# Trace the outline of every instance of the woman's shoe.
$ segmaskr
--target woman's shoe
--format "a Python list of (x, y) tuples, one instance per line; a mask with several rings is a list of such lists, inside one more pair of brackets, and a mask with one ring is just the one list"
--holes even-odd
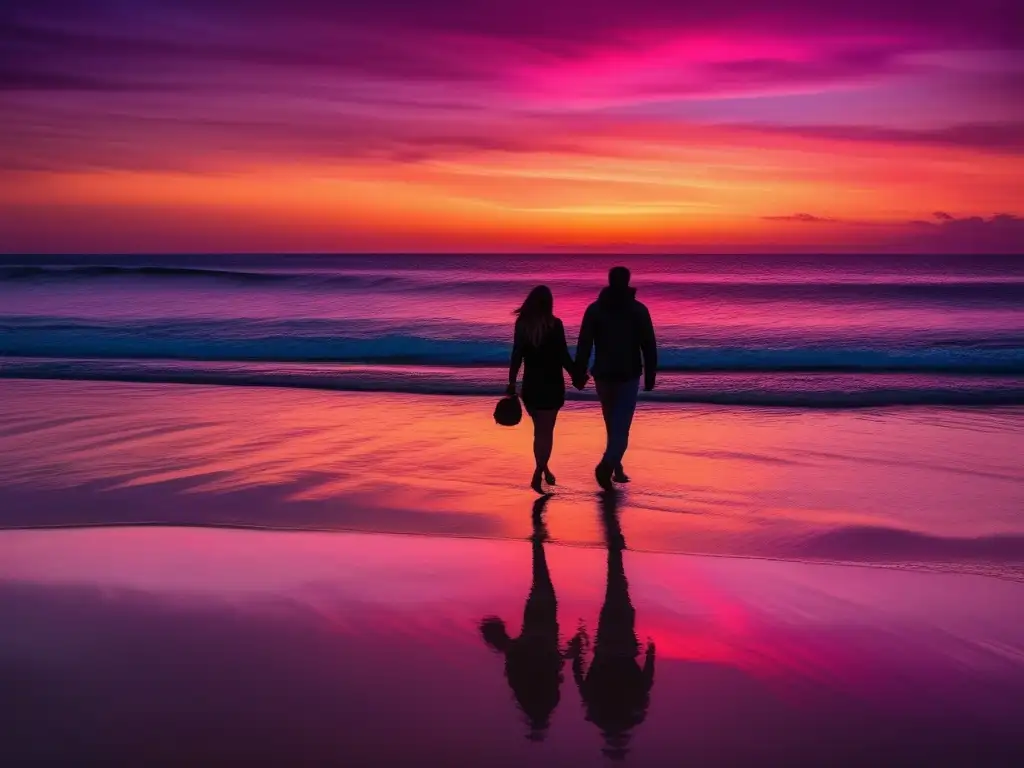
[(595, 477), (601, 488), (607, 491), (613, 490), (612, 477), (612, 468), (601, 462), (595, 469)]
[(534, 491), (541, 495), (545, 495), (546, 493), (542, 484), (542, 472), (538, 469), (534, 474), (531, 481), (530, 486)]
[(556, 485), (556, 478), (552, 472), (547, 468), (545, 466), (544, 473), (544, 478), (546, 482), (550, 485)]
[(628, 475), (626, 475), (621, 464), (614, 470), (613, 477), (614, 482), (619, 483), (629, 483), (630, 479)]

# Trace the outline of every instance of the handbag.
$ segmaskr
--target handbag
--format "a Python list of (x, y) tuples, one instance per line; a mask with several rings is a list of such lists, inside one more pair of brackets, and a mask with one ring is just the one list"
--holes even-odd
[(518, 396), (510, 395), (499, 400), (494, 410), (494, 420), (498, 425), (511, 427), (519, 424), (522, 419), (522, 408)]

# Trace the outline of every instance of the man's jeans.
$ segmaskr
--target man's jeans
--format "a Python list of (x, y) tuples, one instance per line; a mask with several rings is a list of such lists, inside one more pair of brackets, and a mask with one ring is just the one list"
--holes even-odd
[(601, 380), (595, 380), (595, 386), (600, 401), (607, 434), (606, 450), (601, 462), (613, 469), (620, 467), (628, 445), (629, 434), (637, 402), (640, 380), (636, 379), (624, 382)]

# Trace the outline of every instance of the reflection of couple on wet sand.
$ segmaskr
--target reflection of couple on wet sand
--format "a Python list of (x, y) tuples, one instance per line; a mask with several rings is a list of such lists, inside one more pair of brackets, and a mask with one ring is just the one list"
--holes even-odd
[(619, 525), (615, 494), (605, 494), (601, 505), (607, 552), (607, 586), (589, 666), (584, 658), (590, 649), (589, 638), (582, 627), (562, 651), (559, 642), (556, 596), (547, 566), (543, 544), (547, 537), (542, 515), (549, 496), (542, 497), (534, 504), (532, 545), (533, 553), (533, 580), (524, 611), (522, 630), (517, 638), (510, 637), (502, 619), (488, 616), (481, 624), (481, 631), (487, 644), (504, 655), (506, 676), (518, 705), (526, 716), (530, 729), (529, 738), (543, 740), (560, 697), (564, 661), (571, 659), (573, 675), (588, 719), (600, 729), (605, 742), (604, 752), (612, 758), (626, 756), (631, 729), (645, 719), (654, 676), (654, 645), (649, 640), (642, 668), (639, 662), (640, 647), (635, 631), (635, 612), (630, 599), (621, 555), (625, 545)]

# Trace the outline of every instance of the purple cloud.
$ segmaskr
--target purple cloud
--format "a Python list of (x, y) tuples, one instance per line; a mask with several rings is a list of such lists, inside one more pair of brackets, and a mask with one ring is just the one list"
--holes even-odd
[(933, 221), (915, 221), (908, 224), (925, 243), (940, 252), (1010, 254), (1024, 254), (1024, 217), (1011, 214), (997, 214), (988, 218), (977, 216), (959, 218), (944, 212), (935, 212)]
[(835, 125), (831, 126), (805, 126), (750, 124), (736, 127), (779, 134), (839, 141), (955, 147), (984, 150), (1003, 153), (1024, 153), (1024, 122), (1007, 122), (995, 124), (964, 124), (931, 129), (905, 129), (864, 126)]
[(989, 217), (978, 216), (958, 217), (943, 211), (936, 211), (930, 220), (915, 220), (892, 224), (885, 222), (828, 218), (806, 213), (761, 217), (768, 221), (787, 223), (832, 224), (860, 229), (862, 234), (869, 233), (865, 242), (880, 250), (900, 252), (979, 254), (1024, 254), (1024, 216), (1006, 213), (996, 214)]
[[(378, 0), (370, 4), (359, 0), (294, 0), (286, 4), (270, 0), (180, 0), (173, 5), (201, 12), (213, 7), (221, 15), (252, 19), (256, 23), (288, 23), (304, 16), (325, 25), (340, 24), (429, 32), (440, 30), (523, 42), (564, 52), (575, 47), (617, 39), (626, 41), (632, 31), (684, 27), (699, 34), (714, 30), (744, 30), (791, 31), (797, 34), (855, 30), (892, 31), (973, 43), (992, 42), (1010, 48), (1024, 36), (1020, 25), (1024, 12), (1018, 3), (1001, 0), (933, 0), (924, 11), (918, 0), (834, 0), (828, 4), (815, 0), (720, 0), (714, 3), (682, 3), (677, 0), (635, 0), (627, 4), (614, 0), (522, 0), (515, 4), (499, 3), (482, 5), (476, 0)], [(71, 0), (59, 0), (58, 5), (68, 6)]]
[(796, 223), (837, 223), (837, 219), (821, 217), (806, 213), (798, 213), (790, 215), (786, 215), (764, 216), (763, 219), (769, 221)]
[(679, 3), (674, 0), (637, 0), (632, 3), (534, 0), (485, 6), (471, 0), (396, 0), (358, 1), (294, 0), (286, 4), (261, 0), (138, 0), (130, 4), (100, 0), (85, 4), (64, 0), (37, 0), (31, 3), (10, 3), (0, 10), (0, 43), (20, 67), (66, 68), (71, 72), (118, 78), (126, 71), (117, 64), (135, 62), (134, 73), (189, 69), (189, 62), (232, 62), (238, 65), (325, 68), (387, 78), (500, 81), (502, 71), (523, 59), (549, 65), (580, 60), (609, 51), (628, 53), (666, 39), (682, 38), (697, 42), (716, 37), (738, 41), (800, 39), (816, 45), (821, 58), (766, 56), (754, 49), (707, 62), (721, 77), (788, 80), (808, 69), (827, 76), (832, 70), (866, 72), (890, 67), (892, 58), (905, 52), (948, 48), (1018, 50), (1024, 43), (1024, 7), (999, 0), (938, 0), (923, 14), (917, 0), (839, 0), (828, 4), (815, 0), (778, 0), (772, 3), (726, 0), (710, 4)]

